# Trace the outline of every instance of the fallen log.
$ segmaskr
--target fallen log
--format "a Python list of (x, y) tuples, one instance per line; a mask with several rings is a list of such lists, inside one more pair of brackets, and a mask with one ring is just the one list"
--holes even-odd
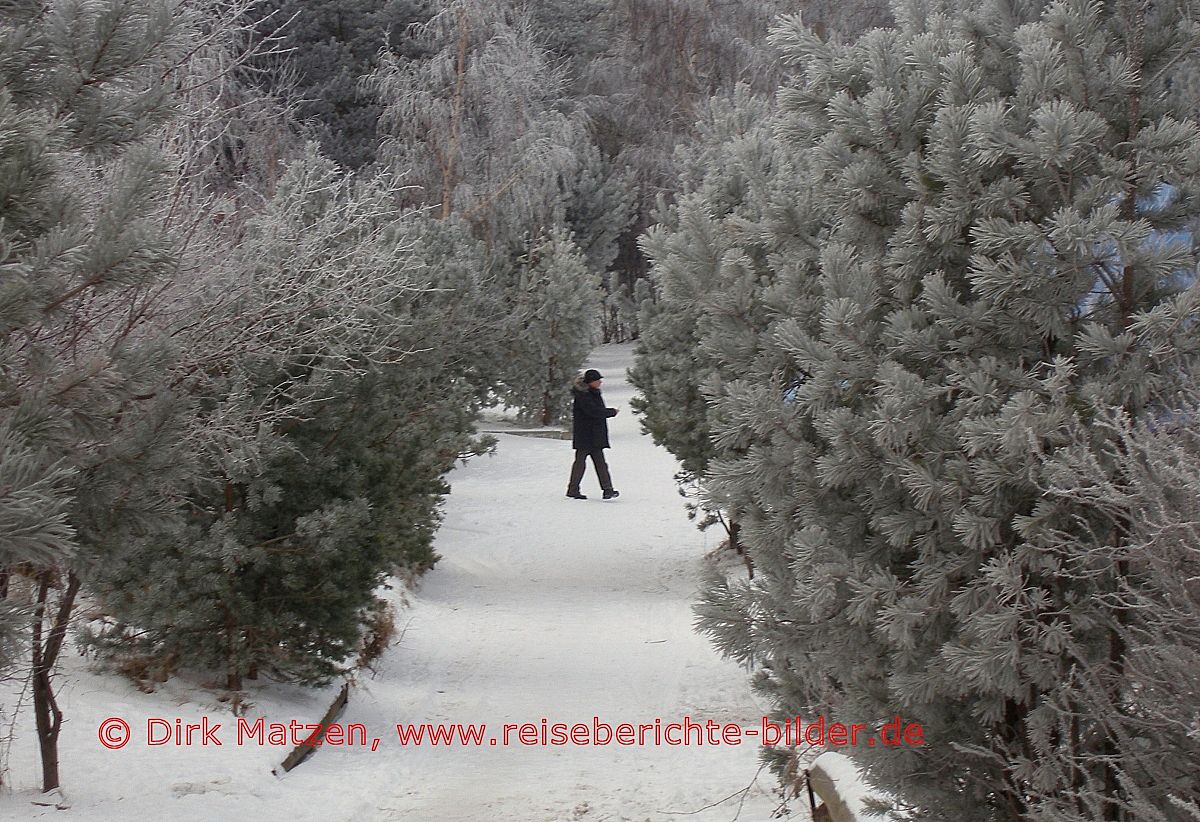
[[(306, 760), (321, 744), (328, 728), (340, 715), (348, 703), (349, 681), (342, 687), (322, 718), (317, 729), (293, 749), (280, 766), (285, 773), (290, 771)], [(277, 769), (273, 769), (271, 773), (278, 775)]]

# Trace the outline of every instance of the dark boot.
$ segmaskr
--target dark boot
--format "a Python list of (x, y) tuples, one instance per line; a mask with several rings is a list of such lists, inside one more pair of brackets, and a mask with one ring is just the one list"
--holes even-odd
[(603, 499), (607, 500), (619, 497), (619, 491), (613, 489), (603, 491)]

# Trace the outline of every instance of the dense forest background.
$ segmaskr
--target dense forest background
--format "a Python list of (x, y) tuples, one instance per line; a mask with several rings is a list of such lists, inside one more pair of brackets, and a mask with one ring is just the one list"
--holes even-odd
[[(643, 427), (681, 461), (680, 485), (704, 525), (721, 523), (752, 577), (711, 581), (697, 610), (722, 651), (750, 665), (781, 717), (813, 712), (851, 718), (903, 711), (926, 727), (926, 749), (856, 751), (860, 766), (922, 819), (1198, 819), (1200, 623), (1195, 498), (1195, 186), (1200, 170), (1195, 71), (1200, 11), (1191, 1), (803, 2), (799, 0), (16, 0), (0, 5), (0, 654), (7, 675), (30, 681), (47, 791), (59, 785), (54, 668), (75, 628), (86, 650), (150, 687), (184, 668), (217, 671), (232, 700), (250, 678), (326, 683), (378, 650), (392, 618), (375, 593), (389, 575), (428, 570), (448, 470), (493, 444), (474, 430), (480, 409), (499, 404), (546, 426), (563, 420), (569, 381), (595, 343), (637, 340)], [(773, 752), (780, 776), (795, 772), (795, 751)]]

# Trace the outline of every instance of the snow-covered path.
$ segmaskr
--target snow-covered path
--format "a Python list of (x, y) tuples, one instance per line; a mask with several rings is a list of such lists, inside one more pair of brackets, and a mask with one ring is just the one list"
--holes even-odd
[[(473, 461), (452, 476), (453, 490), (437, 544), (443, 559), (421, 585), (414, 609), (406, 615), (403, 640), (344, 718), (375, 728), (407, 723), (486, 723), (498, 732), (503, 723), (592, 722), (593, 716), (610, 725), (709, 719), (753, 726), (764, 713), (747, 688), (745, 671), (718, 659), (706, 640), (693, 633), (691, 607), (702, 567), (705, 539), (685, 517), (673, 480), (675, 462), (643, 435), (628, 405), (633, 392), (623, 375), (632, 353), (628, 345), (603, 348), (590, 364), (605, 374), (604, 400), (622, 412), (610, 422), (610, 464), (620, 499), (603, 502), (591, 467), (583, 485), (586, 502), (564, 497), (571, 452), (568, 442), (502, 434), (496, 456)], [(694, 811), (747, 787), (758, 769), (756, 747), (543, 747), (499, 746), (398, 748), (363, 765), (391, 783), (389, 789), (365, 796), (355, 815), (428, 820), (661, 820)], [(773, 780), (764, 772), (742, 809), (742, 820), (766, 820), (775, 806), (767, 792)], [(733, 820), (739, 802), (733, 800), (689, 819)]]
[[(381, 741), (378, 749), (326, 747), (289, 775), (271, 776), (287, 749), (229, 745), (218, 748), (130, 746), (109, 752), (97, 744), (96, 725), (107, 716), (125, 717), (137, 731), (152, 716), (232, 723), (227, 707), (196, 703), (196, 686), (176, 681), (147, 696), (112, 675), (95, 674), (75, 659), (64, 674), (61, 700), (69, 720), (62, 742), (64, 779), (70, 810), (37, 807), (36, 751), (29, 727), (18, 733), (11, 755), (13, 794), (0, 798), (0, 818), (79, 820), (415, 820), (419, 822), (518, 822), (706, 820), (765, 822), (775, 807), (772, 776), (764, 770), (739, 809), (739, 797), (693, 814), (748, 787), (760, 769), (753, 737), (740, 746), (520, 746), (513, 737), (508, 746), (400, 746), (396, 723), (487, 723), (487, 736), (502, 737), (504, 723), (592, 723), (594, 716), (607, 725), (716, 720), (756, 728), (765, 709), (750, 692), (745, 671), (718, 658), (706, 640), (692, 632), (692, 602), (716, 533), (700, 534), (686, 518), (673, 481), (675, 461), (639, 432), (624, 371), (632, 357), (631, 346), (603, 347), (591, 363), (605, 374), (604, 400), (622, 412), (611, 421), (610, 463), (620, 499), (602, 502), (591, 466), (584, 482), (585, 502), (563, 496), (572, 452), (564, 440), (502, 434), (496, 454), (455, 469), (437, 549), (443, 557), (398, 614), (402, 637), (354, 691), (341, 723), (361, 723)], [(250, 719), (313, 721), (330, 695), (263, 684), (251, 697)]]

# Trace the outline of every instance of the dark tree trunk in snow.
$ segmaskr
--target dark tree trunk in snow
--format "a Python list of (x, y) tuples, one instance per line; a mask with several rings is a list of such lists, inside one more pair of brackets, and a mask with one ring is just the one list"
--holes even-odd
[(63, 717), (55, 698), (51, 676), (61, 650), (67, 626), (80, 585), (80, 579), (73, 573), (69, 574), (67, 587), (63, 594), (53, 621), (48, 626), (45, 621), (50, 589), (52, 585), (52, 571), (44, 570), (38, 576), (37, 604), (32, 625), (32, 685), (35, 716), (43, 773), (43, 791), (48, 792), (60, 786), (58, 744)]

